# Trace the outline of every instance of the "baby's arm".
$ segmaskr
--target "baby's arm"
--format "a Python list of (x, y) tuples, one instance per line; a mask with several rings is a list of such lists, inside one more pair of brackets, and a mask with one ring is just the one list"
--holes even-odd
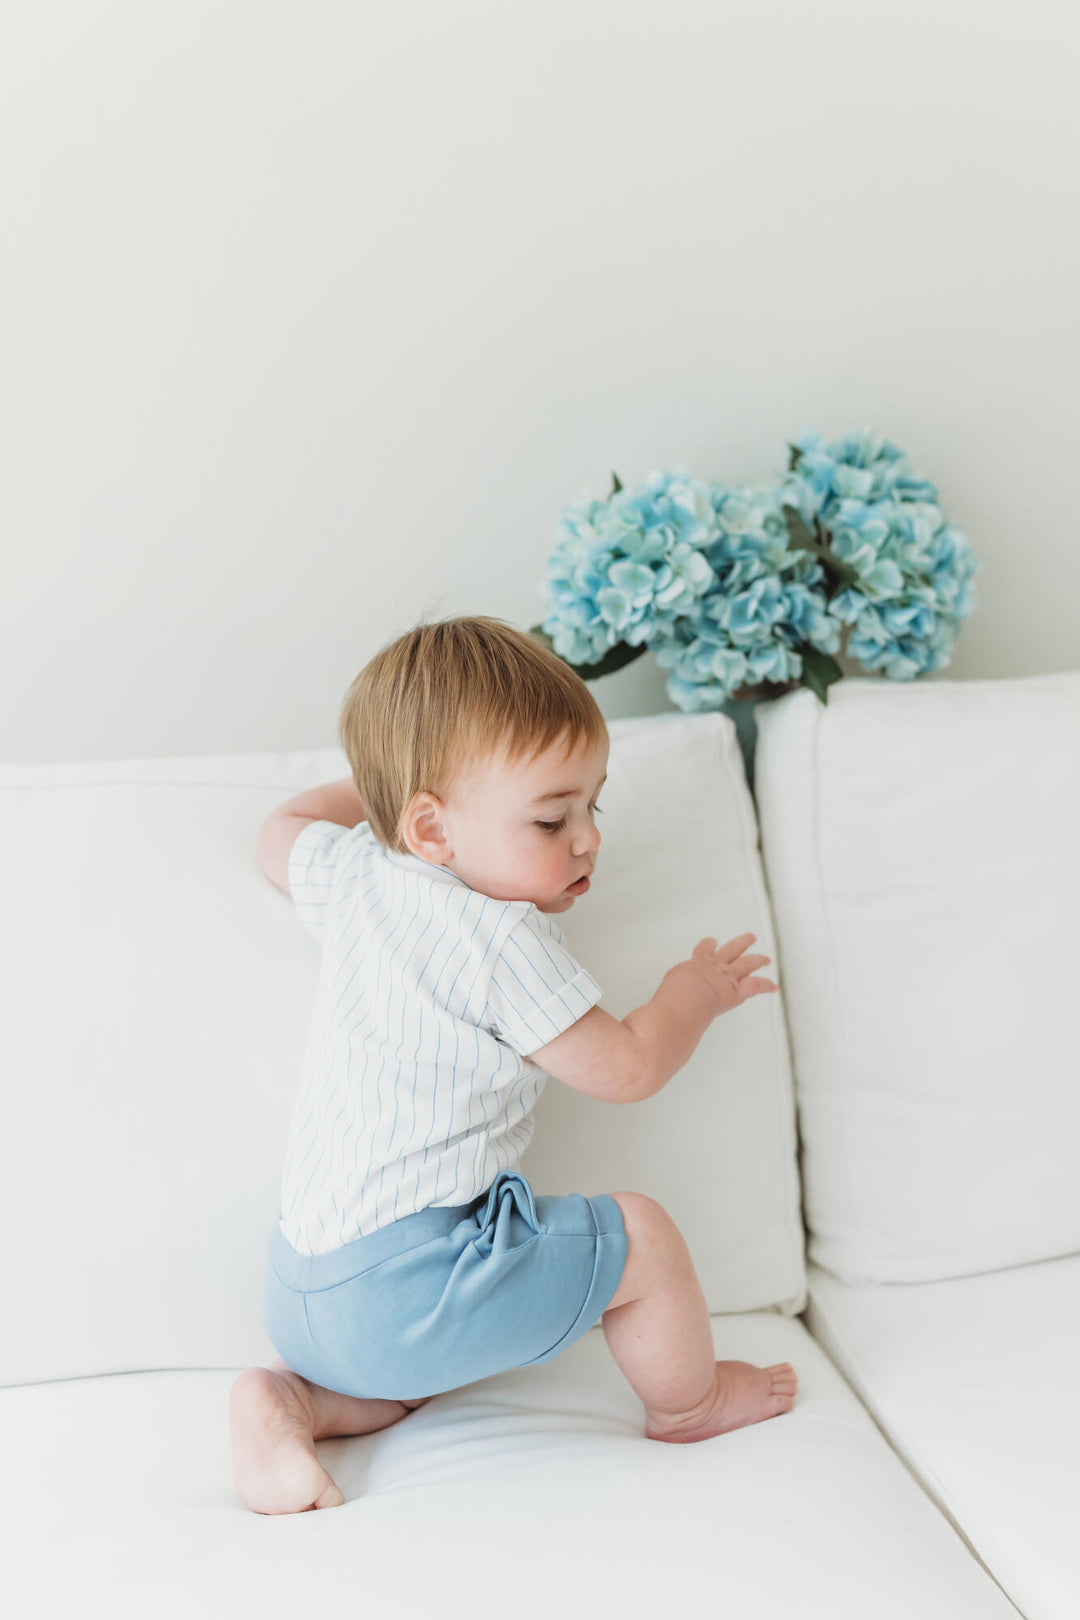
[(366, 813), (354, 781), (350, 776), (342, 779), (307, 790), (286, 801), (272, 812), (268, 820), (278, 816), (292, 815), (307, 820), (327, 820), (346, 827), (353, 827), (366, 818)]
[(713, 1018), (755, 995), (779, 989), (769, 980), (752, 977), (753, 970), (769, 962), (768, 956), (747, 956), (742, 953), (755, 936), (747, 933), (718, 948), (712, 937), (700, 941), (690, 958), (668, 970), (651, 1000), (619, 1021), (596, 1005), (555, 1040), (527, 1056), (553, 1077), (599, 1100), (620, 1103), (639, 1101), (660, 1091), (690, 1058)]
[(289, 892), (287, 875), (289, 855), (298, 833), (313, 820), (327, 820), (346, 827), (353, 827), (367, 817), (357, 789), (351, 777), (301, 792), (276, 808), (261, 825), (256, 840), (256, 858), (265, 875), (285, 892)]

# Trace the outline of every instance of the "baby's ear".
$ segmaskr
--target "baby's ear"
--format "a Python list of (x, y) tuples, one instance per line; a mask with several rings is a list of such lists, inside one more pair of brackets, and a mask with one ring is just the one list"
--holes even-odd
[(425, 791), (413, 796), (401, 819), (401, 831), (404, 842), (415, 855), (435, 864), (443, 864), (453, 853), (446, 834), (445, 807), (435, 795)]

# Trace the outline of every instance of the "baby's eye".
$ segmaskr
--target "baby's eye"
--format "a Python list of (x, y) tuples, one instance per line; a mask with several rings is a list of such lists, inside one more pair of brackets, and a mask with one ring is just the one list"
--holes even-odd
[[(565, 824), (565, 817), (559, 821), (554, 823), (542, 822), (536, 824), (551, 832), (555, 832), (562, 829)], [(603, 813), (599, 805), (593, 805), (590, 808), (597, 813)]]

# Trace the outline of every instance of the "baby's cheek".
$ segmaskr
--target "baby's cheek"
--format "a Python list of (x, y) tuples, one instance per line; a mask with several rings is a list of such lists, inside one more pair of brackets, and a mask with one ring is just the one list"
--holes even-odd
[(562, 889), (569, 883), (576, 872), (579, 863), (565, 850), (556, 854), (548, 863), (548, 877), (551, 885), (556, 888)]

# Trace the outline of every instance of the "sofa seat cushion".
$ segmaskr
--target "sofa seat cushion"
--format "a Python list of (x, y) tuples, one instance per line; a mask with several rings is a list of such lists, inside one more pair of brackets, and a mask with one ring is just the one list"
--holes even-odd
[(1080, 1347), (1080, 1255), (985, 1274), (918, 1285), (851, 1286), (815, 1266), (810, 1269), (809, 1324), (938, 1505), (949, 1516), (1028, 1620), (1075, 1620), (1080, 1589), (1080, 1474), (1080, 1392), (1075, 1371)]
[(1013, 1608), (907, 1471), (798, 1318), (761, 1312), (713, 1318), (716, 1355), (767, 1364), (790, 1359), (800, 1374), (800, 1396), (789, 1414), (689, 1447), (645, 1440), (641, 1406), (595, 1327), (553, 1363), (499, 1375), (437, 1398), (380, 1434), (320, 1442), (318, 1452), (347, 1497), (340, 1509), (274, 1517), (250, 1513), (235, 1495), (227, 1418), (228, 1394), (237, 1372), (227, 1369), (144, 1372), (0, 1389), (0, 1612), (28, 1620), (77, 1615), (83, 1620), (263, 1620), (321, 1614), (437, 1615), (453, 1620), (509, 1607), (515, 1617), (738, 1615), (739, 1620), (866, 1620), (1015, 1620)]

